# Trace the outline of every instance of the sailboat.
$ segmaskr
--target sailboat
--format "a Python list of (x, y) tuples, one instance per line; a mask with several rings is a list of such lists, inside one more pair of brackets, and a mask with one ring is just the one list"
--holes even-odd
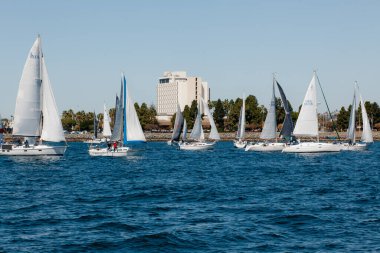
[(105, 140), (106, 142), (112, 135), (112, 134), (110, 126), (110, 119), (109, 112), (106, 106), (106, 104), (104, 104), (103, 113), (103, 137)]
[(89, 149), (89, 154), (92, 156), (116, 156), (114, 157), (126, 156), (130, 148), (126, 146), (128, 143), (135, 142), (146, 142), (146, 140), (134, 106), (134, 104), (130, 96), (129, 92), (127, 92), (126, 80), (124, 75), (122, 72), (121, 82), (121, 86), (120, 97), (116, 97), (116, 103), (115, 120), (114, 131), (111, 137), (111, 142), (108, 143), (108, 147), (102, 148), (98, 147), (94, 147)]
[(169, 145), (171, 145), (179, 141), (182, 129), (184, 125), (184, 118), (181, 111), (180, 107), (177, 103), (177, 109), (173, 132), (171, 139), (166, 143)]
[(102, 140), (98, 138), (98, 123), (99, 123), (96, 117), (96, 114), (94, 110), (93, 126), (94, 135), (92, 139), (84, 141), (84, 143), (93, 144), (97, 144), (102, 143)]
[(245, 99), (243, 95), (243, 99), (242, 106), (240, 112), (239, 118), (238, 129), (236, 137), (233, 143), (234, 143), (234, 147), (239, 148), (245, 148), (247, 144), (247, 141), (244, 141), (245, 129)]
[(317, 83), (317, 76), (314, 70), (313, 76), (306, 93), (302, 105), (294, 130), (293, 134), (297, 137), (316, 137), (318, 141), (314, 142), (301, 142), (299, 139), (297, 143), (292, 143), (284, 148), (282, 152), (295, 153), (304, 153), (327, 152), (338, 152), (341, 150), (341, 146), (337, 144), (320, 142), (319, 139), (318, 123), (317, 106), (317, 93), (316, 89)]
[(356, 142), (356, 126), (355, 122), (356, 116), (356, 92), (359, 88), (357, 82), (355, 82), (353, 102), (352, 103), (349, 122), (349, 126), (347, 132), (347, 138), (349, 139), (349, 143), (343, 143), (343, 150), (347, 150), (354, 151), (364, 150), (368, 148), (368, 144), (373, 142), (372, 130), (370, 126), (368, 117), (364, 103), (361, 95), (359, 95), (360, 99), (361, 110), (363, 122), (363, 130), (360, 142)]
[(47, 70), (44, 54), (42, 52), (40, 35), (38, 36), (29, 52), (23, 71), (19, 86), (16, 102), (14, 117), (13, 131), (12, 133), (13, 137), (18, 137), (18, 144), (2, 144), (0, 155), (21, 156), (63, 155), (68, 145), (55, 145), (43, 143), (43, 141), (52, 142), (65, 142), (65, 139), (61, 121), (56, 104)]
[[(276, 108), (275, 85), (275, 78), (273, 78), (272, 98), (270, 105), (264, 124), (262, 131), (260, 135), (260, 139), (265, 141), (247, 144), (245, 151), (281, 151), (285, 147), (285, 143), (277, 141), (277, 129), (276, 112)], [(274, 142), (270, 140), (275, 140)]]
[[(221, 140), (218, 132), (212, 115), (206, 102), (201, 97), (201, 100), (203, 107), (208, 118), (211, 126), (209, 137), (210, 141), (206, 141), (205, 138), (203, 129), (202, 125), (202, 121), (200, 109), (200, 104), (198, 107), (198, 111), (196, 119), (192, 130), (190, 134), (190, 141), (183, 141), (178, 144), (179, 149), (184, 150), (203, 150), (212, 149), (216, 143), (216, 141)], [(187, 130), (183, 133), (186, 135)]]

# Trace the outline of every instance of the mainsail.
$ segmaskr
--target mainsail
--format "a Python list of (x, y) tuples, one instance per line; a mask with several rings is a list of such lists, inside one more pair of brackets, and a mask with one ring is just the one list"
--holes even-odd
[(350, 139), (352, 143), (355, 143), (355, 137), (356, 127), (355, 123), (356, 115), (356, 91), (354, 88), (354, 92), (353, 101), (351, 107), (350, 117), (349, 122), (349, 126), (347, 132), (347, 138)]
[(122, 140), (123, 128), (123, 117), (124, 113), (123, 100), (123, 84), (121, 84), (120, 97), (116, 96), (115, 118), (115, 119), (113, 132), (111, 137), (111, 141), (120, 141)]
[(312, 79), (310, 83), (304, 99), (302, 105), (294, 130), (294, 135), (299, 136), (303, 136), (318, 137), (318, 126), (317, 109), (316, 86), (316, 73), (314, 72)]
[(36, 137), (41, 135), (41, 85), (41, 47), (40, 43), (42, 43), (39, 36), (34, 43), (29, 53), (24, 67), (19, 85), (14, 116), (13, 135), (23, 136)]
[(275, 95), (274, 84), (273, 82), (273, 86), (272, 97), (270, 107), (267, 114), (264, 124), (264, 126), (260, 135), (260, 138), (263, 139), (272, 139), (276, 138), (277, 127), (276, 116), (276, 100)]
[(177, 110), (176, 115), (173, 132), (171, 140), (174, 141), (179, 141), (182, 129), (184, 125), (184, 119), (179, 105), (177, 105)]
[(186, 119), (184, 119), (183, 128), (182, 139), (184, 142), (187, 138), (187, 126)]
[(208, 118), (211, 126), (211, 130), (209, 135), (209, 139), (220, 140), (220, 137), (218, 132), (214, 121), (213, 116), (210, 111), (208, 105), (204, 99), (202, 98), (201, 98), (203, 105), (205, 113), (205, 114)]
[(110, 127), (110, 120), (109, 113), (107, 109), (105, 104), (104, 105), (103, 125), (103, 137), (109, 138), (112, 135)]
[(190, 139), (197, 140), (204, 140), (204, 135), (202, 125), (202, 121), (201, 116), (199, 108), (198, 110), (197, 117), (196, 117), (193, 128), (190, 134)]
[(364, 103), (361, 95), (359, 95), (360, 97), (360, 101), (362, 114), (363, 126), (363, 133), (362, 131), (361, 141), (368, 143), (372, 143), (373, 141), (372, 131), (371, 128), (366, 110), (365, 105)]
[(123, 141), (125, 145), (128, 142), (146, 142), (146, 141), (137, 113), (132, 99), (129, 92), (127, 94), (126, 80), (124, 75), (122, 75), (124, 86), (124, 102), (125, 106), (124, 125), (124, 136)]
[(236, 139), (238, 139), (240, 140), (244, 138), (245, 132), (245, 99), (243, 95), (242, 106), (240, 112), (239, 118), (238, 129), (236, 137)]
[(285, 138), (290, 138), (292, 134), (294, 125), (293, 124), (292, 118), (291, 116), (291, 112), (288, 101), (282, 88), (279, 83), (275, 79), (281, 98), (282, 102), (285, 112), (285, 118), (283, 122), (282, 128), (280, 133), (280, 137), (281, 136)]

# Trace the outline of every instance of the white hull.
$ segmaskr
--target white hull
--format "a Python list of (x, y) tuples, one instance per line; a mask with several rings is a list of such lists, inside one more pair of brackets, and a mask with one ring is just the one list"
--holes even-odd
[(182, 142), (184, 143), (179, 143), (178, 146), (180, 150), (205, 150), (212, 149), (214, 146), (216, 142), (208, 143), (210, 142)]
[(247, 141), (235, 140), (234, 139), (233, 145), (234, 143), (234, 147), (241, 149), (245, 148), (247, 144)]
[(67, 146), (56, 146), (40, 145), (34, 146), (32, 145), (28, 147), (23, 146), (3, 145), (1, 147), (0, 155), (9, 156), (61, 156), (65, 153)]
[(90, 140), (84, 141), (84, 143), (91, 144), (99, 144), (105, 142), (105, 140), (101, 139), (94, 139)]
[(277, 142), (271, 143), (260, 142), (258, 143), (248, 144), (246, 148), (245, 147), (245, 151), (250, 151), (265, 152), (282, 151), (285, 147), (285, 143), (275, 143)]
[(339, 152), (342, 150), (342, 146), (339, 144), (328, 143), (312, 142), (300, 142), (302, 143), (292, 145), (288, 145), (284, 148), (282, 152), (287, 153), (311, 153), (330, 152)]
[(356, 143), (352, 144), (346, 143), (342, 143), (341, 145), (340, 143), (342, 150), (349, 151), (360, 151), (367, 150), (368, 148), (368, 147), (367, 143)]
[(105, 148), (93, 148), (89, 149), (89, 155), (92, 156), (100, 156), (117, 157), (121, 157), (126, 156), (129, 149), (128, 147), (118, 147), (115, 151), (112, 147), (111, 149)]

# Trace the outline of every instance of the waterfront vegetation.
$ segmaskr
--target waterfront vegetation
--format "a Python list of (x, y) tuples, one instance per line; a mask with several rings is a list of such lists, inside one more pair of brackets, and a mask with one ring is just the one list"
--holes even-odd
[[(229, 99), (209, 101), (209, 105), (213, 112), (213, 117), (219, 132), (229, 132), (236, 131), (242, 102), (241, 98), (234, 99)], [(68, 132), (76, 131), (81, 132), (92, 132), (95, 112), (86, 112), (82, 110), (75, 112), (73, 109), (63, 110), (61, 121), (64, 129)], [(259, 104), (257, 99), (254, 95), (250, 95), (245, 98), (246, 108), (246, 129), (249, 131), (260, 131), (265, 120), (267, 110), (265, 106)], [(171, 130), (176, 115), (171, 118), (172, 125), (170, 126), (160, 126), (156, 118), (157, 114), (154, 104), (149, 106), (145, 103), (139, 104), (135, 102), (135, 107), (142, 127), (144, 131), (150, 131)], [(338, 131), (347, 131), (351, 106), (345, 107), (343, 105), (339, 111), (333, 112), (334, 124), (327, 113), (320, 114), (320, 127), (327, 131), (333, 131), (335, 126)], [(371, 125), (375, 130), (380, 130), (380, 106), (375, 102), (366, 101), (365, 105)], [(190, 106), (185, 106), (183, 114), (189, 129), (192, 129), (197, 112), (197, 102), (194, 100)], [(280, 98), (276, 98), (277, 118), (278, 128), (281, 129), (285, 115)], [(295, 125), (301, 105), (297, 111), (293, 111), (292, 105), (289, 103), (292, 113), (292, 118)], [(99, 123), (100, 130), (102, 131), (103, 113), (97, 113), (96, 118)], [(115, 114), (115, 109), (111, 108), (109, 112), (111, 119), (111, 129), (113, 126), (113, 121)], [(356, 124), (360, 126), (362, 121), (360, 117), (361, 113), (356, 113)], [(9, 126), (9, 119), (3, 119), (4, 126)], [(360, 112), (361, 108), (359, 104), (357, 111)]]

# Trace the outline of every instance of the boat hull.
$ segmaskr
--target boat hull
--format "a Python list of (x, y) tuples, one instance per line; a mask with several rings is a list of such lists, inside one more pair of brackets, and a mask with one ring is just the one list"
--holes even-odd
[(237, 148), (242, 149), (246, 147), (247, 143), (247, 141), (236, 140), (235, 139), (233, 143), (235, 148)]
[(367, 143), (356, 143), (352, 144), (346, 143), (342, 143), (341, 146), (342, 150), (347, 151), (360, 151), (367, 150), (368, 148), (368, 147)]
[(287, 153), (312, 153), (333, 152), (339, 152), (343, 149), (342, 148), (340, 144), (327, 143), (313, 142), (304, 142), (296, 144), (290, 145), (285, 146), (285, 147), (282, 151), (282, 152)]
[(206, 150), (213, 149), (215, 142), (210, 143), (208, 142), (183, 142), (185, 143), (180, 143), (178, 144), (178, 148), (181, 150), (194, 150), (192, 151), (199, 150)]
[(88, 140), (84, 141), (84, 143), (91, 144), (98, 144), (103, 143), (106, 141), (102, 139), (91, 139), (93, 140)]
[(261, 143), (257, 143), (249, 144), (246, 146), (245, 151), (249, 151), (264, 152), (269, 152), (282, 151), (285, 147), (285, 143), (275, 143), (277, 142), (272, 143), (268, 143), (260, 142)]
[(89, 151), (89, 155), (92, 156), (97, 156), (118, 157), (122, 157), (126, 156), (129, 149), (128, 147), (120, 147), (115, 150), (114, 149), (102, 148), (90, 148)]
[(32, 145), (28, 147), (23, 146), (19, 146), (9, 145), (6, 144), (1, 146), (1, 148), (0, 155), (7, 156), (61, 156), (65, 153), (67, 146), (56, 146), (42, 145), (38, 145), (36, 146)]

